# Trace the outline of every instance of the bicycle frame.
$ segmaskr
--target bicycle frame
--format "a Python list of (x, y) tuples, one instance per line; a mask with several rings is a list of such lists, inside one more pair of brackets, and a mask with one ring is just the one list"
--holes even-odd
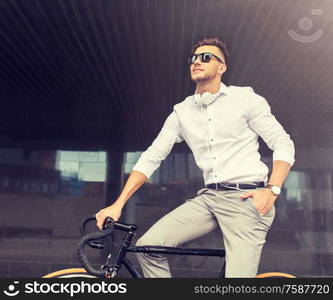
[[(150, 253), (167, 255), (165, 254), (180, 255), (187, 255), (217, 257), (225, 257), (225, 249), (211, 249), (189, 248), (172, 247), (160, 246), (149, 246), (151, 245), (143, 246), (134, 246), (126, 248), (124, 253), (120, 248), (125, 247), (124, 244), (126, 237), (126, 235), (118, 252), (122, 254), (116, 257), (113, 267), (111, 267), (112, 271), (116, 270), (116, 274), (117, 274), (121, 264), (123, 264), (131, 275), (136, 278), (141, 278), (142, 276), (125, 256), (127, 252), (138, 253), (144, 253), (148, 254)], [(224, 277), (225, 273), (225, 262), (224, 262), (220, 271), (219, 278)], [(119, 268), (117, 267), (119, 264)]]
[[(100, 249), (104, 246), (95, 240), (108, 236), (113, 232), (113, 228), (108, 233), (107, 229), (103, 235), (103, 231), (85, 235), (81, 240), (78, 246), (78, 258), (87, 271), (92, 274), (101, 277), (116, 277), (122, 265), (124, 265), (133, 278), (141, 278), (142, 276), (132, 264), (126, 256), (127, 251), (128, 252), (136, 253), (159, 254), (188, 255), (201, 256), (225, 257), (225, 249), (212, 249), (190, 248), (170, 247), (149, 245), (143, 246), (131, 246), (132, 241), (137, 227), (133, 224), (127, 224), (111, 221), (105, 226), (113, 227), (118, 230), (125, 231), (126, 233), (111, 265), (108, 264), (112, 254), (108, 254), (108, 260), (106, 264), (102, 266), (102, 270), (95, 270), (89, 263), (87, 258), (83, 252), (83, 248), (85, 244), (89, 244), (91, 247)], [(91, 220), (95, 220), (95, 217), (90, 217), (85, 220), (81, 226), (81, 233), (86, 233), (84, 228), (87, 222)], [(220, 278), (225, 277), (225, 262), (224, 260), (219, 277)]]

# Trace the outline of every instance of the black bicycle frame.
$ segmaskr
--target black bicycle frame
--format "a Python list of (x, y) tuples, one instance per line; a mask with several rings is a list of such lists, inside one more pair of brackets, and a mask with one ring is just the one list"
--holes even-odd
[[(152, 246), (148, 245), (144, 246), (134, 246), (130, 247), (131, 242), (134, 235), (133, 231), (127, 232), (117, 253), (114, 262), (112, 266), (104, 266), (110, 270), (111, 277), (116, 276), (122, 264), (123, 264), (131, 275), (135, 278), (141, 278), (142, 276), (125, 256), (127, 252), (137, 253), (141, 253), (168, 254), (189, 255), (200, 256), (225, 257), (225, 249), (212, 249), (190, 248), (169, 247), (163, 246)], [(219, 278), (225, 277), (225, 261), (222, 266)]]
[[(81, 234), (84, 235), (78, 244), (77, 251), (79, 260), (87, 271), (91, 274), (100, 277), (116, 277), (121, 266), (124, 265), (128, 271), (133, 277), (138, 278), (142, 277), (140, 274), (126, 257), (127, 252), (162, 254), (170, 254), (187, 255), (204, 256), (225, 257), (225, 249), (211, 249), (189, 248), (168, 247), (151, 245), (141, 246), (131, 246), (132, 240), (135, 234), (137, 226), (133, 224), (128, 224), (116, 222), (109, 218), (107, 218), (103, 226), (104, 230), (97, 232), (86, 234), (85, 229), (86, 224), (90, 221), (95, 220), (95, 216), (85, 218), (80, 227)], [(111, 254), (108, 255), (108, 259), (105, 265), (103, 265), (101, 269), (95, 269), (90, 263), (84, 251), (84, 246), (88, 245), (93, 248), (101, 249), (104, 248), (102, 239), (110, 235), (116, 229), (126, 232), (125, 235), (112, 263), (110, 263), (111, 258)], [(219, 275), (220, 278), (225, 276), (225, 260)]]

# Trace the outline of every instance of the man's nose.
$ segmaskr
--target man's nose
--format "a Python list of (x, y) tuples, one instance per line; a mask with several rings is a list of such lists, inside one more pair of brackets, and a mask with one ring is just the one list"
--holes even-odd
[(201, 61), (200, 58), (201, 57), (197, 56), (194, 62), (195, 63), (199, 63), (200, 65)]
[(196, 65), (201, 65), (201, 61), (199, 57), (199, 55), (195, 60), (193, 64)]

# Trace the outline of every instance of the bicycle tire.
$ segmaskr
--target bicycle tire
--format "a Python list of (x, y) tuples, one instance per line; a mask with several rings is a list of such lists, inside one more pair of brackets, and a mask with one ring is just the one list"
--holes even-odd
[(97, 278), (97, 277), (90, 274), (83, 268), (68, 268), (70, 269), (65, 269), (56, 271), (48, 274), (42, 277), (43, 278), (73, 278), (77, 277), (86, 278)]
[(265, 273), (262, 273), (257, 275), (256, 278), (296, 278), (295, 276), (287, 273), (279, 272), (269, 272)]

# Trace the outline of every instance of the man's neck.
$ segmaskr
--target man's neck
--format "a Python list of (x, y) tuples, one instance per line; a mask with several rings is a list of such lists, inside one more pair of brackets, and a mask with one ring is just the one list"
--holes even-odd
[(216, 81), (212, 82), (198, 82), (196, 88), (196, 93), (201, 94), (205, 93), (206, 92), (210, 92), (208, 93), (214, 94), (218, 92), (220, 88), (221, 82), (222, 81)]

